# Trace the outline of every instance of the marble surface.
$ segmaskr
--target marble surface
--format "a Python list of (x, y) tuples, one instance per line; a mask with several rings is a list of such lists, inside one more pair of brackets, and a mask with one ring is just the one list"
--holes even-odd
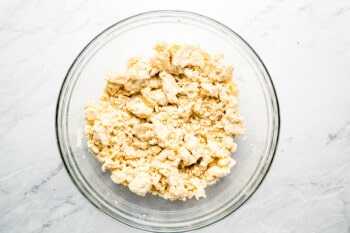
[(57, 148), (54, 125), (56, 101), (61, 83), (72, 61), (82, 48), (98, 33), (110, 25), (126, 17), (145, 11), (160, 9), (176, 9), (194, 11), (216, 19), (231, 27), (247, 40), (263, 59), (271, 74), (276, 87), (281, 107), (282, 123), (280, 141), (274, 162), (268, 175), (256, 193), (243, 207), (220, 222), (193, 232), (274, 232), (341, 233), (350, 232), (350, 29), (350, 4), (349, 0), (327, 1), (288, 1), (278, 0), (256, 1), (170, 1), (114, 1), (72, 0), (53, 1), (33, 0), (5, 0), (0, 2), (0, 177), (0, 233), (39, 232), (142, 232), (110, 219), (100, 212), (87, 201), (74, 186), (64, 168)]

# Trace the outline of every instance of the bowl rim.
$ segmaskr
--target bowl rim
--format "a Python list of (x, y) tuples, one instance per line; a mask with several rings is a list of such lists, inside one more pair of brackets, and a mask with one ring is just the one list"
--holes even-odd
[[(265, 179), (272, 165), (278, 147), (281, 124), (281, 118), (279, 102), (277, 95), (276, 89), (272, 80), (271, 76), (262, 60), (255, 50), (237, 33), (229, 27), (222, 23), (216, 20), (204, 15), (190, 11), (178, 10), (153, 10), (139, 13), (125, 18), (104, 29), (89, 41), (83, 48), (75, 58), (69, 68), (62, 82), (58, 96), (56, 105), (55, 118), (55, 129), (57, 146), (64, 166), (70, 178), (78, 190), (88, 201), (91, 204), (100, 211), (111, 218), (126, 225), (139, 229), (148, 231), (169, 232), (176, 230), (177, 232), (181, 232), (198, 229), (211, 225), (227, 217), (237, 210), (248, 201), (259, 188)], [(140, 223), (131, 224), (131, 222), (123, 221), (122, 219), (116, 218), (107, 212), (100, 208), (99, 204), (93, 200), (96, 197), (89, 196), (86, 191), (86, 187), (78, 182), (77, 175), (71, 167), (72, 166), (65, 158), (65, 154), (63, 144), (60, 139), (62, 130), (60, 125), (62, 102), (65, 96), (63, 94), (69, 79), (68, 79), (77, 61), (81, 58), (84, 53), (100, 36), (116, 26), (133, 19), (143, 16), (157, 17), (157, 14), (179, 14), (196, 17), (202, 20), (209, 21), (224, 28), (241, 40), (246, 47), (250, 50), (262, 67), (262, 69), (265, 73), (269, 86), (273, 101), (273, 106), (272, 110), (276, 110), (275, 115), (277, 117), (273, 117), (273, 121), (275, 129), (275, 133), (271, 135), (273, 137), (272, 142), (272, 151), (270, 151), (271, 158), (263, 167), (260, 178), (254, 186), (253, 190), (234, 208), (211, 221), (203, 224), (201, 221), (196, 223), (198, 225), (187, 225), (180, 228), (159, 229), (159, 227), (147, 226), (147, 228), (143, 228), (144, 224)]]

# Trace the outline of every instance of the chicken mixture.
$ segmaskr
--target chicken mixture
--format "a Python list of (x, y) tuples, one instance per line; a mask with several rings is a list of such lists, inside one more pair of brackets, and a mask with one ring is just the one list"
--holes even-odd
[(237, 112), (238, 100), (238, 89), (236, 84), (232, 79), (233, 67), (224, 65), (222, 61), (222, 55), (212, 56), (197, 46), (159, 43), (155, 47), (156, 54), (148, 60), (133, 56), (128, 62), (127, 69), (124, 73), (111, 72), (107, 78), (107, 83), (99, 104), (87, 103), (85, 107), (86, 133), (89, 149), (102, 164), (103, 172), (108, 168), (111, 172), (111, 179), (116, 183), (128, 186), (131, 191), (142, 196), (149, 192), (171, 200), (185, 200), (193, 197), (198, 198), (205, 197), (205, 187), (216, 182), (220, 178), (230, 173), (230, 169), (235, 165), (235, 161), (231, 158), (231, 153), (235, 151), (237, 146), (234, 142), (235, 135), (244, 134), (243, 120)]

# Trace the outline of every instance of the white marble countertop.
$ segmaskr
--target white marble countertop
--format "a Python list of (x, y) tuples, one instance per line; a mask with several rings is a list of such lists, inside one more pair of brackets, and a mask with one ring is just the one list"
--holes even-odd
[(60, 86), (69, 67), (78, 53), (96, 34), (117, 21), (140, 12), (159, 9), (174, 9), (194, 11), (216, 19), (229, 26), (245, 38), (261, 57), (272, 75), (280, 102), (282, 121), (280, 141), (274, 162), (263, 184), (248, 202), (237, 211), (221, 221), (196, 232), (270, 232), (341, 233), (350, 232), (350, 4), (349, 0), (327, 1), (308, 1), (304, 0), (290, 1), (277, 0), (257, 1), (167, 1), (104, 1), (64, 0), (60, 1), (28, 0), (0, 1), (0, 181), (0, 233), (31, 232), (105, 232), (141, 232), (111, 219), (100, 212), (83, 197), (71, 181), (62, 164), (56, 143), (54, 122), (56, 102)]

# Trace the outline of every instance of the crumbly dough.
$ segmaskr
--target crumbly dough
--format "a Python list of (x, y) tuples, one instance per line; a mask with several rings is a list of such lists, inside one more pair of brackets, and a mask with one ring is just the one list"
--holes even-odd
[(126, 72), (122, 73), (113, 72), (108, 75), (106, 87), (98, 105), (87, 103), (85, 107), (86, 127), (85, 131), (88, 141), (88, 148), (98, 159), (102, 164), (102, 170), (111, 170), (111, 179), (116, 183), (128, 186), (131, 191), (142, 196), (149, 192), (171, 200), (205, 197), (205, 187), (216, 182), (220, 178), (228, 174), (235, 163), (230, 154), (235, 151), (237, 146), (234, 142), (234, 136), (244, 133), (243, 121), (237, 112), (238, 98), (238, 91), (236, 83), (232, 81), (233, 66), (224, 66), (221, 60), (223, 55), (211, 56), (197, 46), (159, 43), (155, 47), (156, 54), (148, 60), (133, 57), (129, 60)]

